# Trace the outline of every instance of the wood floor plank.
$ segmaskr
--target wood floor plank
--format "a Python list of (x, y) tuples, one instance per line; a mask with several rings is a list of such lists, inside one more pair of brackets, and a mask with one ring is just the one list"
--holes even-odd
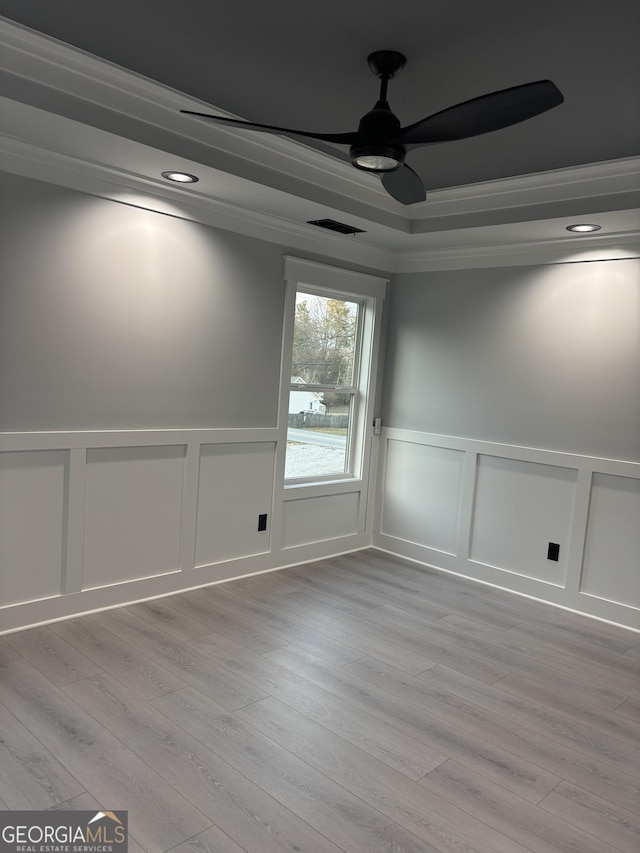
[[(108, 675), (80, 681), (65, 687), (65, 692), (146, 762), (212, 822), (256, 850), (282, 851), (288, 844), (301, 845), (326, 853), (336, 853), (335, 847), (322, 836), (312, 831), (293, 815), (288, 813), (278, 814), (281, 809), (266, 793), (224, 762), (203, 743), (172, 722), (161, 710), (186, 705), (185, 696), (192, 697), (196, 692), (188, 688), (180, 692), (181, 700), (175, 693), (146, 704)], [(206, 702), (210, 725), (214, 718), (223, 718), (228, 712), (212, 700), (198, 694)], [(197, 826), (189, 837), (199, 832)]]
[[(426, 797), (417, 786), (335, 735), (327, 733), (322, 727), (312, 722), (272, 697), (235, 712), (238, 716), (361, 799), (371, 804), (384, 815), (431, 844), (439, 851), (463, 848), (470, 851), (490, 850), (494, 853), (512, 853), (520, 846), (498, 833), (492, 832), (480, 821), (470, 821), (464, 815), (439, 797)], [(466, 831), (459, 829), (467, 822)]]
[(325, 612), (336, 617), (349, 619), (361, 612), (370, 608), (365, 608), (353, 604), (335, 595), (308, 588), (302, 588), (294, 593), (290, 593), (283, 597), (283, 600), (307, 607), (315, 612)]
[[(335, 568), (329, 573), (323, 573), (321, 577), (316, 580), (316, 585), (337, 597), (342, 590), (350, 591), (352, 600), (357, 600), (358, 595), (365, 596), (367, 601), (373, 606), (376, 601), (378, 607), (383, 600), (399, 606), (408, 605), (415, 602), (415, 591), (406, 584), (399, 581), (382, 582), (379, 578), (368, 573), (352, 572), (346, 565), (340, 568)], [(451, 608), (445, 604), (437, 603), (430, 599), (421, 598), (420, 603), (422, 615), (434, 621), (451, 614)]]
[(84, 788), (100, 802), (109, 802), (112, 809), (128, 809), (131, 832), (145, 839), (145, 846), (150, 853), (162, 853), (212, 823), (144, 762), (26, 661), (9, 662), (2, 670), (2, 702), (57, 759), (62, 762)]
[(68, 644), (48, 627), (43, 627), (15, 633), (8, 636), (8, 643), (52, 682), (58, 684), (64, 684), (101, 671), (100, 667), (88, 658), (81, 652)]
[[(429, 604), (441, 610), (446, 610), (448, 616), (456, 616), (461, 619), (470, 618), (483, 623), (492, 628), (499, 630), (505, 630), (518, 624), (521, 620), (521, 614), (515, 614), (502, 604), (493, 602), (487, 595), (469, 597), (462, 599), (451, 591), (446, 603), (435, 604), (431, 599), (432, 591), (428, 586)], [(427, 586), (422, 595), (415, 593), (400, 602), (393, 602), (394, 606), (423, 618), (430, 619), (429, 608), (424, 607), (424, 597)], [(384, 603), (393, 603), (386, 599)]]
[(355, 578), (351, 580), (346, 580), (342, 577), (338, 578), (332, 577), (329, 561), (323, 561), (321, 570), (315, 570), (305, 567), (288, 570), (288, 573), (301, 582), (303, 589), (341, 598), (346, 602), (355, 607), (366, 610), (380, 605), (380, 596), (377, 591), (369, 589)]
[[(628, 810), (640, 811), (640, 783), (628, 775), (609, 765), (605, 765), (593, 758), (555, 741), (521, 725), (518, 721), (496, 714), (500, 726), (504, 728), (502, 742), (505, 748), (523, 756), (529, 756), (533, 764), (570, 781), (613, 803), (618, 803)], [(461, 689), (457, 695), (471, 697), (471, 690), (465, 695)], [(460, 682), (460, 676), (450, 673), (456, 681)], [(473, 683), (469, 679), (468, 686)], [(439, 685), (436, 690), (442, 690)], [(487, 704), (486, 709), (490, 712)]]
[(83, 792), (83, 787), (73, 775), (47, 750), (39, 743), (14, 715), (4, 705), (0, 705), (0, 766), (3, 770), (0, 774), (0, 796), (8, 809), (45, 809), (51, 807)]
[(519, 613), (522, 617), (520, 621), (536, 624), (553, 626), (563, 630), (570, 637), (583, 637), (590, 639), (598, 637), (609, 638), (614, 641), (628, 642), (632, 645), (640, 643), (638, 632), (628, 628), (606, 622), (537, 600), (501, 589), (492, 589), (487, 598), (506, 607), (514, 613)]
[(172, 849), (171, 853), (252, 853), (236, 844), (229, 836), (215, 825)]
[(640, 745), (640, 723), (613, 713), (584, 701), (584, 697), (562, 684), (558, 686), (523, 677), (517, 673), (513, 672), (494, 684), (494, 687), (526, 700), (537, 706), (559, 712), (579, 724), (584, 724), (597, 727), (600, 731), (621, 741), (627, 741), (633, 749)]
[(497, 830), (535, 853), (602, 853), (602, 841), (578, 828), (542, 810), (537, 806), (523, 800), (452, 761), (448, 761), (423, 778), (419, 784), (448, 800), (474, 816), (487, 822)]
[[(514, 666), (514, 670), (502, 679), (496, 681), (495, 685), (504, 684), (504, 689), (517, 693), (518, 685), (522, 683), (524, 691), (534, 690), (537, 684), (540, 688), (538, 703), (549, 703), (551, 707), (559, 707), (567, 703), (573, 703), (574, 707), (584, 705), (597, 708), (602, 713), (610, 712), (619, 707), (628, 691), (624, 690), (616, 690), (577, 678), (561, 675), (553, 669), (553, 661), (549, 662), (547, 655), (541, 660), (537, 660), (531, 656), (523, 656), (522, 666)], [(531, 688), (523, 686), (530, 683)]]
[(265, 694), (186, 644), (160, 631), (125, 609), (107, 612), (89, 617), (91, 621), (116, 634), (188, 684), (202, 690), (228, 709), (233, 710), (258, 699), (265, 698)]
[(422, 655), (426, 658), (466, 674), (485, 683), (491, 684), (511, 671), (511, 667), (489, 657), (480, 655), (459, 647), (442, 634), (443, 629), (421, 626), (417, 631), (408, 626), (403, 611), (388, 605), (383, 605), (374, 611), (370, 611), (357, 618), (357, 626), (365, 626), (375, 631), (380, 639), (413, 653)]
[(20, 659), (22, 656), (19, 652), (10, 645), (4, 637), (0, 637), (0, 664), (14, 660)]
[(615, 710), (615, 714), (620, 714), (636, 722), (640, 723), (640, 698), (634, 697), (630, 697)]
[(299, 583), (292, 577), (283, 572), (277, 571), (272, 571), (261, 574), (229, 581), (223, 585), (235, 594), (246, 595), (256, 601), (267, 601), (273, 598), (295, 592), (301, 588)]
[(279, 614), (277, 610), (262, 602), (252, 600), (243, 596), (237, 595), (224, 588), (218, 587), (205, 592), (210, 594), (214, 603), (241, 618), (258, 620), (266, 630), (289, 643), (295, 643), (304, 648), (314, 649), (315, 653), (338, 666), (361, 657), (363, 652), (305, 626), (294, 620)]
[(282, 646), (287, 644), (287, 640), (262, 629), (249, 620), (243, 619), (216, 605), (213, 601), (211, 596), (205, 597), (196, 591), (172, 597), (172, 605), (187, 616), (207, 625), (207, 634), (213, 632), (221, 634), (238, 643), (258, 653)]
[(92, 795), (85, 791), (83, 792), (72, 798), (66, 801), (49, 807), (49, 810), (89, 810), (94, 809), (98, 810), (104, 807)]
[(218, 784), (223, 794), (230, 802), (220, 804), (215, 823), (249, 853), (290, 853), (296, 851), (315, 853), (337, 853), (343, 849), (335, 845), (320, 828), (316, 829), (299, 816), (298, 812), (285, 806), (271, 789), (267, 792), (260, 785), (260, 780), (250, 773), (242, 773), (214, 749), (218, 741), (215, 731), (215, 720), (226, 719), (218, 715), (215, 705), (210, 698), (191, 688), (153, 700), (151, 704), (176, 726), (196, 739), (209, 750), (216, 753), (216, 761), (221, 762), (220, 780)]
[(227, 667), (271, 695), (277, 697), (296, 710), (413, 780), (417, 780), (444, 760), (446, 756), (394, 727), (264, 658), (256, 655), (223, 637), (213, 634), (194, 641), (194, 645), (204, 653), (210, 655)]
[(493, 639), (499, 642), (499, 637), (495, 636), (505, 630), (503, 627), (498, 627), (489, 623), (485, 620), (479, 620), (468, 615), (456, 612), (443, 617), (435, 622), (434, 627), (436, 629), (441, 626), (462, 631), (471, 636), (482, 637), (490, 640)]
[[(520, 640), (510, 629), (489, 637), (467, 632), (464, 627), (445, 622), (430, 623), (414, 613), (408, 613), (393, 606), (385, 605), (374, 612), (385, 620), (418, 634), (434, 643), (450, 649), (450, 653), (464, 651), (474, 657), (503, 668), (505, 674), (514, 671), (545, 681), (561, 675), (563, 684), (570, 685), (576, 693), (582, 693), (585, 701), (591, 701), (609, 708), (617, 707), (628, 694), (628, 678), (624, 677), (624, 687), (610, 684), (612, 669), (585, 664), (560, 651), (552, 656), (547, 648), (536, 656), (534, 643)], [(455, 667), (442, 660), (443, 665), (464, 672), (460, 667)], [(484, 678), (487, 684), (493, 682)]]
[(481, 599), (491, 591), (491, 587), (463, 577), (451, 575), (432, 568), (413, 564), (400, 558), (392, 558), (378, 551), (372, 550), (367, 553), (367, 558), (363, 560), (360, 554), (348, 554), (338, 559), (341, 568), (351, 573), (356, 572), (363, 577), (375, 578), (387, 588), (392, 585), (399, 589), (413, 593), (429, 590), (429, 600), (447, 607), (464, 602), (469, 602)]
[[(486, 712), (481, 708), (444, 691), (429, 690), (421, 679), (407, 676), (372, 658), (364, 658), (343, 668), (358, 677), (388, 691), (391, 695), (422, 708), (428, 709), (429, 715), (437, 716), (450, 727), (473, 734), (477, 752), (484, 745), (489, 761), (481, 763), (475, 760), (470, 766), (522, 797), (536, 803), (561, 781), (561, 777), (538, 767), (530, 750), (509, 751), (505, 744), (506, 730), (499, 724), (500, 719)], [(447, 755), (467, 764), (471, 753), (467, 748), (467, 744), (463, 739), (461, 748), (456, 751), (448, 749)], [(500, 756), (491, 753), (490, 744), (500, 750)]]
[(588, 664), (601, 664), (607, 667), (613, 665), (615, 670), (635, 681), (640, 677), (640, 662), (621, 657), (632, 648), (629, 638), (627, 642), (594, 636), (588, 636), (586, 631), (573, 633), (560, 626), (534, 624), (529, 622), (522, 622), (508, 630), (507, 638), (516, 637), (525, 643), (533, 641), (546, 647), (561, 648), (563, 652)]
[[(288, 598), (279, 602), (270, 602), (270, 608), (273, 612), (287, 617), (300, 626), (313, 629), (317, 633), (344, 644), (358, 653), (358, 657), (374, 652), (393, 665), (408, 672), (419, 673), (432, 666), (436, 665), (436, 661), (408, 649), (404, 646), (393, 644), (386, 638), (380, 637), (374, 628), (358, 624), (355, 617), (333, 616), (324, 611), (315, 611), (306, 606), (291, 602)], [(322, 656), (315, 645), (306, 643), (303, 647), (315, 654)], [(333, 663), (340, 665), (351, 662), (338, 659), (328, 659)]]
[(635, 644), (626, 652), (621, 656), (626, 660), (633, 660), (640, 663), (640, 645), (637, 641), (638, 634), (634, 632), (633, 636)]
[(191, 617), (186, 615), (174, 607), (171, 599), (164, 598), (130, 605), (127, 609), (154, 626), (179, 640), (188, 640), (210, 632), (208, 626)]
[(220, 717), (207, 715), (207, 698), (202, 695), (191, 694), (192, 707), (187, 708), (176, 701), (178, 693), (153, 701), (177, 723), (188, 730), (219, 755), (223, 760), (267, 791), (285, 807), (296, 813), (312, 827), (323, 833), (340, 848), (349, 853), (382, 853), (393, 849), (407, 853), (438, 853), (435, 848), (381, 815), (378, 811), (278, 744), (261, 736), (235, 715)]
[(492, 778), (498, 777), (506, 786), (538, 788), (540, 798), (554, 781), (538, 768), (527, 768), (524, 762), (498, 744), (489, 743), (469, 729), (452, 727), (449, 722), (430, 713), (428, 698), (421, 706), (407, 701), (395, 691), (381, 688), (353, 674), (331, 666), (293, 647), (268, 653), (268, 657), (365, 711), (423, 742), (440, 754), (455, 758), (465, 765)]
[(53, 631), (70, 645), (79, 650), (104, 670), (145, 699), (150, 699), (185, 687), (186, 683), (168, 670), (159, 665), (111, 632), (106, 632), (101, 626), (87, 618), (81, 618), (57, 623), (51, 626)]
[(0, 640), (0, 808), (128, 809), (131, 853), (591, 853), (627, 853), (640, 847), (640, 634), (370, 549), (5, 635)]
[(640, 848), (640, 817), (567, 782), (563, 782), (540, 802), (540, 806), (548, 811), (599, 838), (601, 842), (626, 853), (636, 853)]
[(536, 732), (549, 739), (564, 745), (589, 758), (599, 766), (608, 765), (640, 781), (640, 764), (638, 748), (632, 749), (625, 743), (608, 736), (594, 727), (577, 724), (562, 715), (531, 704), (496, 688), (466, 678), (459, 673), (440, 667), (428, 671), (420, 676), (425, 682), (441, 687), (483, 707), (512, 722)]

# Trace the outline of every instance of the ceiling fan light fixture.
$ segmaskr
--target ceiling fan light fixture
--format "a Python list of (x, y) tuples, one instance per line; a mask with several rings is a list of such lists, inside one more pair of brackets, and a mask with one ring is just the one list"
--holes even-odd
[(394, 171), (402, 166), (404, 162), (405, 153), (403, 148), (396, 146), (372, 145), (364, 146), (352, 146), (350, 153), (351, 161), (355, 167), (365, 171), (382, 173)]

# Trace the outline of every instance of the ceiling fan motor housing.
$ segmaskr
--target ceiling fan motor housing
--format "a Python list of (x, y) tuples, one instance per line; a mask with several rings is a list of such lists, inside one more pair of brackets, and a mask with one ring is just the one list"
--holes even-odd
[(352, 145), (350, 151), (350, 157), (353, 165), (366, 171), (376, 171), (380, 172), (393, 171), (403, 165), (406, 152), (403, 146), (393, 142), (400, 130), (401, 126), (400, 122), (390, 109), (386, 100), (379, 100), (371, 111), (366, 114), (361, 118), (358, 129), (358, 135), (364, 142), (359, 141)]

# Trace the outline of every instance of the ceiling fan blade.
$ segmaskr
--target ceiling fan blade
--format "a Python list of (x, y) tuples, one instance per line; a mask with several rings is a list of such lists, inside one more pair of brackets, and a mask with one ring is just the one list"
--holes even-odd
[(387, 192), (396, 200), (405, 205), (413, 204), (425, 200), (426, 196), (425, 190), (421, 180), (417, 173), (405, 164), (395, 171), (386, 172), (382, 176), (382, 183)]
[(180, 110), (181, 113), (207, 119), (216, 122), (246, 129), (259, 131), (273, 134), (290, 135), (305, 137), (324, 141), (351, 145), (362, 139), (357, 132), (328, 134), (302, 131), (260, 124), (192, 111), (186, 110)]
[(562, 103), (565, 98), (552, 81), (543, 80), (510, 88), (475, 98), (434, 114), (401, 130), (393, 141), (403, 145), (417, 145), (442, 142), (462, 139), (501, 129), (529, 119)]

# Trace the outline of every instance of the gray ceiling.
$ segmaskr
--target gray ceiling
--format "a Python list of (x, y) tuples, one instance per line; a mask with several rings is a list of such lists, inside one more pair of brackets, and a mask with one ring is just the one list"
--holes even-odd
[(324, 132), (354, 131), (360, 116), (374, 106), (379, 84), (368, 69), (365, 58), (373, 50), (389, 48), (406, 53), (407, 68), (390, 84), (389, 101), (404, 125), (459, 102), (495, 90), (545, 78), (552, 79), (565, 95), (565, 104), (523, 124), (487, 135), (410, 152), (408, 163), (421, 174), (427, 190), (636, 155), (640, 148), (640, 3), (635, 0), (482, 0), (333, 0), (233, 0), (227, 3), (189, 0), (0, 0), (0, 14), (252, 121)]

